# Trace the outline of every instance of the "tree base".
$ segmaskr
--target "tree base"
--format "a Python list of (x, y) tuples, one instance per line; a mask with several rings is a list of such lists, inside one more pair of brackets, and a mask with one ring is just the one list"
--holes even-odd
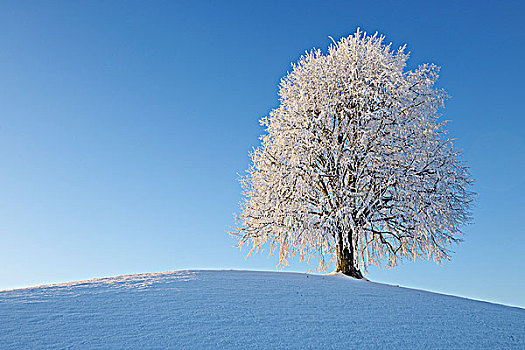
[(337, 259), (335, 272), (342, 273), (353, 278), (358, 279), (364, 279), (362, 274), (354, 262), (354, 257), (346, 247), (342, 249), (338, 249), (336, 257)]
[(357, 279), (365, 279), (364, 277), (359, 270), (347, 271), (337, 270), (336, 268), (335, 272), (337, 273), (341, 273), (350, 277)]

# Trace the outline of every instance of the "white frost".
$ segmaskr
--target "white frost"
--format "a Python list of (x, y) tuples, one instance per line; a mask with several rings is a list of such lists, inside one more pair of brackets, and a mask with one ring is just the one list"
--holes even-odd
[(438, 111), (443, 105), (446, 95), (444, 91), (434, 87), (440, 69), (432, 64), (424, 64), (412, 71), (404, 71), (408, 57), (403, 46), (394, 52), (378, 35), (369, 36), (359, 31), (354, 35), (343, 39), (329, 47), (327, 55), (316, 49), (302, 57), (280, 84), (280, 106), (260, 121), (268, 132), (261, 137), (262, 145), (251, 153), (252, 166), (242, 181), (245, 198), (234, 234), (240, 245), (251, 245), (250, 255), (267, 243), (271, 244), (270, 254), (278, 249), (280, 266), (286, 265), (291, 257), (299, 254), (301, 259), (319, 258), (319, 269), (325, 269), (338, 245), (353, 250), (360, 268), (365, 270), (371, 264), (394, 266), (403, 259), (432, 258), (438, 262), (450, 257), (450, 244), (459, 241), (462, 226), (469, 221), (473, 193), (468, 190), (472, 182), (468, 169), (440, 121)]

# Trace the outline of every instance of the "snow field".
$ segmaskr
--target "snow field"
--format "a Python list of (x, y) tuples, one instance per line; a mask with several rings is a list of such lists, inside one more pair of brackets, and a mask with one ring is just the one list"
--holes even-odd
[(115, 349), (138, 348), (161, 349), (165, 348), (182, 349), (260, 348), (265, 349), (405, 348), (422, 349), (525, 349), (525, 310), (511, 307), (353, 279), (338, 275), (328, 276), (291, 273), (236, 271), (177, 271), (162, 273), (133, 275), (6, 291), (0, 291), (0, 349)]

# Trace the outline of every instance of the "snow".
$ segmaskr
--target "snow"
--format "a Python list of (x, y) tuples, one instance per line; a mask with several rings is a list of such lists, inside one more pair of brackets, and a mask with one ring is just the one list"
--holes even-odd
[(315, 275), (292, 273), (240, 271), (177, 271), (162, 273), (132, 275), (5, 291), (0, 292), (0, 349), (97, 348), (271, 348), (426, 348), (525, 349), (525, 309), (512, 307), (353, 279), (340, 275)]

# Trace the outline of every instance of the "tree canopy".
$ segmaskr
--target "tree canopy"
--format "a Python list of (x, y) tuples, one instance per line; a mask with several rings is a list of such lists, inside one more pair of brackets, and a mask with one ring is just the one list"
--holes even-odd
[(301, 260), (317, 258), (319, 270), (336, 261), (336, 270), (357, 277), (371, 264), (392, 267), (405, 259), (425, 258), (440, 262), (450, 257), (452, 243), (460, 241), (462, 226), (470, 221), (470, 208), (474, 195), (469, 189), (472, 181), (467, 165), (449, 137), (439, 113), (447, 96), (444, 90), (435, 87), (439, 70), (434, 64), (423, 64), (413, 70), (406, 70), (407, 53), (404, 46), (394, 51), (378, 34), (368, 35), (358, 30), (355, 34), (341, 39), (329, 47), (326, 53), (318, 49), (307, 52), (281, 81), (279, 89), (280, 105), (260, 121), (267, 131), (261, 138), (262, 144), (251, 153), (252, 166), (241, 180), (244, 198), (233, 234), (240, 246), (251, 245), (250, 255), (268, 243), (271, 253), (279, 251), (279, 265), (284, 266), (297, 254)]

